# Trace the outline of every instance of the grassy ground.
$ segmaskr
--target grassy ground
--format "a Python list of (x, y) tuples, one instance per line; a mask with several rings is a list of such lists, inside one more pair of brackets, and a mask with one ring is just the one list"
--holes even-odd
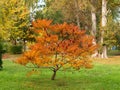
[[(59, 71), (57, 74), (56, 80), (52, 81), (50, 79), (52, 72), (47, 69), (40, 69), (34, 74), (28, 77), (27, 74), (33, 69), (27, 68), (26, 68), (23, 66), (16, 64), (9, 60), (4, 60), (4, 68), (1, 72), (0, 70), (0, 90), (120, 90), (120, 63), (118, 64), (111, 63), (113, 64), (106, 63), (110, 60), (102, 60), (106, 62), (104, 63), (102, 63), (99, 59), (94, 62), (94, 67), (95, 68), (86, 70), (87, 69), (82, 69), (79, 71), (72, 71), (68, 70), (63, 72), (64, 71)], [(110, 59), (112, 60), (116, 60), (116, 58), (118, 58), (118, 62), (120, 57), (114, 57)]]

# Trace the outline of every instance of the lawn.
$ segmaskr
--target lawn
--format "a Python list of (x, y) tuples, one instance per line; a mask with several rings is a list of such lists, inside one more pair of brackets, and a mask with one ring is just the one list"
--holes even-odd
[[(49, 69), (37, 69), (39, 70), (30, 76), (28, 76), (28, 72), (29, 74), (32, 69), (31, 68), (27, 68), (23, 66), (16, 64), (9, 60), (4, 60), (4, 68), (1, 72), (0, 70), (0, 90), (120, 90), (120, 64), (112, 64), (100, 63), (98, 59), (98, 62), (94, 62), (94, 68), (90, 69), (82, 69), (79, 71), (68, 70), (64, 71), (60, 70), (57, 74), (56, 80), (52, 81), (53, 80), (50, 80), (52, 73)], [(107, 63), (109, 61), (108, 59)]]

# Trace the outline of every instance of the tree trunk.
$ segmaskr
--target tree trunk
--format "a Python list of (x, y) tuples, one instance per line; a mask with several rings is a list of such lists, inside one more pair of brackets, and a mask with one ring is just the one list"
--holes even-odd
[(26, 42), (24, 38), (23, 43), (23, 49), (25, 53), (26, 50)]
[(108, 58), (107, 55), (107, 46), (105, 46), (107, 45), (103, 46), (103, 49), (101, 57), (104, 58)]
[(92, 25), (91, 35), (95, 37), (96, 35), (96, 14), (94, 10), (92, 10), (91, 13)]
[(56, 76), (56, 72), (58, 71), (54, 70), (53, 73), (52, 78), (51, 76), (51, 80), (54, 80)]
[[(98, 50), (95, 50), (94, 55), (93, 53), (91, 57), (94, 57), (92, 58), (97, 57), (99, 56)], [(93, 46), (94, 45), (98, 44), (96, 43), (96, 39), (93, 39), (92, 44), (93, 42)]]
[[(96, 15), (94, 6), (92, 6), (91, 9), (91, 16), (92, 24), (91, 35), (95, 38), (93, 40), (93, 44), (96, 45), (97, 44), (96, 41), (96, 30), (97, 32), (96, 27)], [(98, 55), (98, 51), (96, 49), (94, 54), (92, 54), (92, 57), (97, 57)]]
[(76, 19), (77, 25), (80, 29), (80, 24), (79, 11), (78, 0), (74, 0), (75, 4), (76, 14)]
[(100, 43), (101, 41), (102, 49), (102, 53), (101, 58), (108, 58), (107, 55), (107, 47), (104, 43), (104, 29), (107, 23), (107, 16), (106, 18), (107, 14), (107, 0), (102, 0), (102, 25), (101, 38)]
[(17, 45), (16, 39), (12, 39), (11, 41), (13, 45)]

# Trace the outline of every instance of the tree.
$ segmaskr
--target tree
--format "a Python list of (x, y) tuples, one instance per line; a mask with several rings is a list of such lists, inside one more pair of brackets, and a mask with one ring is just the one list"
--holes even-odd
[(61, 11), (59, 10), (56, 11), (52, 10), (48, 9), (50, 10), (47, 10), (43, 11), (45, 10), (41, 11), (37, 11), (35, 17), (35, 19), (46, 19), (53, 20), (53, 23), (63, 23), (63, 17), (64, 17)]
[(117, 23), (117, 32), (115, 33), (115, 37), (117, 42), (116, 43), (117, 49), (119, 49), (120, 51), (120, 28), (119, 30), (120, 26), (120, 23)]
[(9, 40), (13, 43), (12, 44), (16, 45), (17, 44), (16, 42), (19, 38), (19, 40), (23, 40), (23, 43), (26, 39), (26, 37), (27, 39), (29, 35), (30, 36), (29, 30), (30, 31), (29, 29), (28, 29), (30, 25), (29, 18), (29, 10), (25, 4), (25, 1), (23, 0), (6, 0), (6, 2), (2, 2), (1, 7), (2, 8), (1, 13), (2, 13), (1, 18), (1, 23), (2, 21), (1, 26), (2, 27), (1, 30), (3, 31), (8, 35), (4, 36), (8, 38), (6, 39)]
[(102, 17), (101, 28), (102, 26), (101, 35), (101, 41), (102, 49), (102, 53), (101, 57), (104, 58), (108, 58), (107, 55), (107, 47), (105, 43), (104, 42), (104, 35), (105, 27), (107, 24), (107, 0), (102, 0)]
[[(62, 5), (64, 1), (59, 2), (56, 0), (45, 0), (46, 5), (45, 6), (44, 8), (37, 11), (35, 15), (35, 19), (46, 19), (53, 20), (53, 23), (63, 23), (63, 17), (64, 17), (62, 12), (60, 8), (61, 8), (61, 3)], [(59, 6), (58, 7), (54, 5), (56, 5), (56, 3), (59, 3)], [(57, 8), (57, 9), (56, 10), (56, 8)]]
[(4, 10), (3, 7), (4, 9), (4, 4), (2, 4), (6, 1), (2, 0), (4, 1), (0, 1), (0, 40), (5, 40), (9, 37), (6, 36), (7, 33), (5, 27), (4, 29), (4, 25), (5, 25), (3, 20), (3, 16), (5, 16)]
[(40, 67), (47, 67), (53, 71), (53, 74), (51, 78), (53, 80), (55, 79), (56, 73), (59, 69), (65, 66), (66, 64), (73, 68), (78, 70), (82, 67), (89, 68), (93, 67), (92, 66), (90, 62), (89, 57), (94, 51), (96, 49), (96, 45), (93, 45), (92, 41), (93, 39), (93, 37), (86, 35), (84, 30), (81, 30), (76, 26), (72, 24), (62, 23), (64, 24), (50, 24), (53, 22), (50, 20), (37, 20), (32, 23), (35, 31), (37, 35), (36, 38), (36, 43), (34, 44), (30, 47), (30, 51), (23, 53), (22, 57), (18, 58), (18, 59), (16, 62), (23, 65), (28, 65), (26, 64), (31, 63), (35, 66), (39, 68)]
[[(30, 21), (31, 23), (33, 19), (34, 21), (35, 17), (37, 11), (42, 9), (45, 5), (44, 0), (25, 0), (25, 5), (29, 8), (30, 14)], [(42, 3), (42, 4), (41, 5), (41, 3)]]
[[(97, 34), (98, 31), (97, 26), (98, 22), (97, 18), (97, 14), (99, 10), (98, 11), (99, 5), (99, 1), (97, 0), (89, 0), (89, 4), (88, 7), (90, 8), (91, 12), (91, 20), (92, 24), (91, 25), (91, 29), (90, 33), (94, 38), (93, 42), (96, 46), (97, 42), (97, 38), (98, 32)], [(97, 57), (98, 55), (98, 50), (96, 50), (94, 54), (93, 53), (92, 57)]]
[(65, 22), (70, 23), (74, 23), (80, 27), (82, 29), (92, 28), (89, 26), (91, 25), (90, 20), (90, 10), (89, 10), (87, 5), (88, 1), (88, 0), (87, 1), (79, 0), (45, 0), (46, 4), (45, 8), (41, 11), (40, 12), (38, 11), (36, 15), (38, 18), (38, 15), (41, 20), (40, 16), (41, 17), (43, 18), (41, 19), (52, 19), (54, 23), (55, 22), (56, 24), (56, 22), (58, 23)]
[[(105, 34), (107, 26), (108, 22), (107, 24), (107, 19), (108, 13), (112, 15), (114, 18), (111, 19), (115, 19), (116, 14), (117, 12), (116, 11), (118, 10), (118, 6), (120, 6), (120, 2), (119, 4), (120, 1), (118, 0), (102, 0), (102, 15), (101, 20), (102, 18), (101, 25), (101, 38), (100, 42), (102, 47), (102, 51), (101, 56), (103, 58), (108, 58), (107, 53), (107, 46), (105, 38), (106, 38), (105, 36), (106, 32)], [(109, 33), (108, 33), (108, 36), (111, 34)], [(108, 38), (110, 37), (108, 37), (106, 37)]]
[(76, 16), (77, 26), (80, 27), (80, 23), (79, 14), (79, 9), (78, 0), (74, 0), (76, 12)]
[(114, 21), (113, 17), (111, 15), (108, 15), (107, 19), (108, 17), (106, 28), (107, 29), (103, 32), (105, 33), (104, 36), (104, 43), (106, 44), (107, 48), (112, 48), (113, 46), (117, 46), (117, 42), (119, 42), (119, 38), (118, 40), (117, 37), (119, 34), (119, 23)]

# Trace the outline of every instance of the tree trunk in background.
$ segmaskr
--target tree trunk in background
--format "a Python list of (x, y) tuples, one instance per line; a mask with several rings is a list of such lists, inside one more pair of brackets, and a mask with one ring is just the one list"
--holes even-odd
[(26, 42), (24, 38), (23, 43), (23, 50), (25, 53), (26, 49)]
[(11, 39), (12, 46), (13, 45), (17, 45), (16, 39)]
[(92, 26), (91, 35), (95, 37), (96, 35), (96, 15), (95, 11), (91, 10), (91, 14), (92, 22)]
[(102, 25), (101, 38), (101, 42), (100, 40), (102, 47), (102, 53), (101, 58), (108, 58), (107, 55), (107, 47), (105, 43), (104, 45), (104, 29), (107, 23), (107, 16), (106, 18), (107, 14), (107, 0), (102, 0)]
[(107, 46), (105, 45), (103, 45), (102, 49), (102, 53), (101, 58), (108, 58), (107, 55)]
[[(96, 30), (97, 32), (96, 27), (96, 16), (95, 9), (92, 5), (91, 10), (91, 16), (92, 24), (91, 35), (95, 38), (93, 40), (93, 44), (96, 45), (97, 44), (96, 41)], [(98, 51), (96, 50), (94, 54), (93, 53), (92, 57), (97, 57), (98, 55)]]
[(76, 19), (77, 25), (80, 29), (80, 24), (79, 11), (78, 0), (74, 0), (75, 4), (76, 14)]

